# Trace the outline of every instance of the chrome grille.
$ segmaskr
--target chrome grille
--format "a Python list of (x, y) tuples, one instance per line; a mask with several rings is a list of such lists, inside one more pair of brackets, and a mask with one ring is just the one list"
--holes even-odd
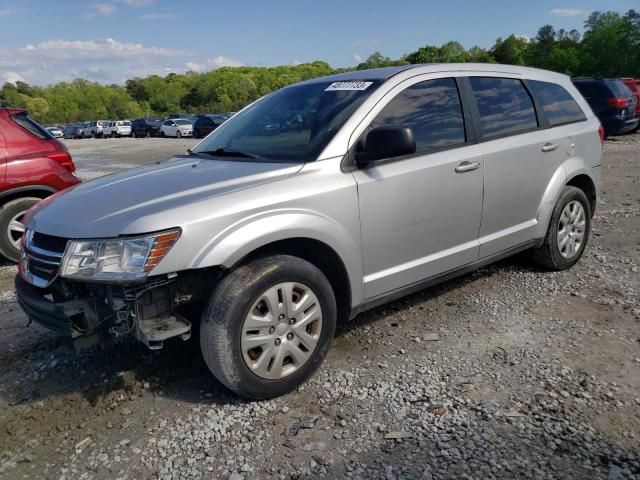
[[(64, 253), (64, 249), (66, 246), (66, 240), (55, 237), (48, 237), (57, 239), (52, 243), (47, 243), (43, 240), (47, 237), (28, 230), (22, 247), (21, 262), (21, 272), (26, 281), (37, 287), (44, 288), (50, 286), (57, 278)], [(44, 248), (39, 245), (46, 245), (50, 248)]]

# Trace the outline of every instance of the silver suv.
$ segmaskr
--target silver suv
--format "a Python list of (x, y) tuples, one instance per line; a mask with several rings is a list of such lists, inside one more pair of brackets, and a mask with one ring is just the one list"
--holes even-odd
[(198, 324), (201, 350), (212, 374), (235, 393), (252, 398), (270, 398), (291, 391), (308, 379), (327, 356), (337, 322), (354, 318), (359, 312), (529, 248), (537, 264), (558, 271), (575, 265), (585, 249), (600, 187), (602, 131), (590, 108), (566, 76), (541, 70), (499, 65), (450, 64), (399, 67), (345, 73), (292, 85), (259, 99), (226, 122), (185, 155), (85, 183), (43, 201), (29, 213), (16, 287), (20, 304), (30, 318), (72, 339), (78, 347), (131, 335), (155, 350), (171, 337), (187, 339)]

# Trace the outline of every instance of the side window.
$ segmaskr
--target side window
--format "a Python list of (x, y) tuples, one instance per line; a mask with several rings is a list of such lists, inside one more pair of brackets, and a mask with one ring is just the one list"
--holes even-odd
[(466, 141), (463, 113), (459, 94), (455, 80), (451, 78), (424, 81), (413, 85), (407, 88), (390, 101), (378, 115), (371, 124), (372, 128), (387, 126), (410, 127), (413, 131), (416, 143), (416, 152), (424, 152), (462, 144)]
[(516, 79), (485, 77), (469, 77), (479, 111), (482, 136), (488, 138), (515, 134), (537, 128), (538, 124), (533, 102), (529, 94), (520, 80)]
[(530, 81), (526, 82), (530, 88), (532, 93), (541, 106), (547, 118), (552, 126), (561, 125), (586, 120), (585, 115), (577, 103), (573, 98), (562, 86), (552, 83), (540, 81)]

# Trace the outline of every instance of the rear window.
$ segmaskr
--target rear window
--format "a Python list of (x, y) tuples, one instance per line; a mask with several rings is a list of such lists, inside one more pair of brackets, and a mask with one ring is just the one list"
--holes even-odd
[(615, 97), (620, 98), (627, 98), (631, 96), (631, 92), (629, 88), (621, 81), (617, 80), (610, 80), (606, 82), (608, 86), (611, 90)]
[(562, 86), (552, 83), (540, 81), (527, 81), (532, 93), (541, 106), (544, 113), (552, 126), (556, 126), (586, 120), (585, 115), (577, 103), (573, 98)]
[(38, 137), (42, 139), (51, 139), (54, 137), (48, 131), (32, 119), (25, 113), (21, 113), (11, 116), (12, 120)]
[(520, 80), (507, 78), (479, 77), (469, 77), (479, 111), (482, 134), (483, 138), (489, 138), (515, 134), (531, 130), (539, 127), (532, 99)]
[(604, 82), (589, 81), (583, 82), (577, 81), (579, 82), (574, 82), (574, 84), (578, 90), (582, 93), (584, 97), (588, 98), (595, 97), (606, 97), (610, 95), (609, 91)]

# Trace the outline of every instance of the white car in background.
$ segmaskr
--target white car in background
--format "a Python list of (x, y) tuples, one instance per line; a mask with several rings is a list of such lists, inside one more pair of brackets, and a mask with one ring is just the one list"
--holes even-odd
[(187, 119), (183, 118), (177, 118), (173, 119), (169, 119), (163, 122), (160, 132), (161, 137), (167, 136), (179, 138), (182, 137), (189, 137), (193, 136), (193, 125), (191, 121)]
[(114, 137), (131, 136), (131, 122), (126, 120), (121, 121), (109, 121), (103, 128), (103, 135), (105, 138), (110, 137)]
[(46, 127), (46, 130), (55, 138), (61, 138), (64, 136), (63, 132), (60, 128), (56, 127)]
[(88, 132), (88, 133), (95, 138), (102, 137), (103, 135), (103, 131), (105, 127), (109, 122), (104, 120), (96, 120), (98, 121), (94, 121), (90, 122), (90, 126)]

